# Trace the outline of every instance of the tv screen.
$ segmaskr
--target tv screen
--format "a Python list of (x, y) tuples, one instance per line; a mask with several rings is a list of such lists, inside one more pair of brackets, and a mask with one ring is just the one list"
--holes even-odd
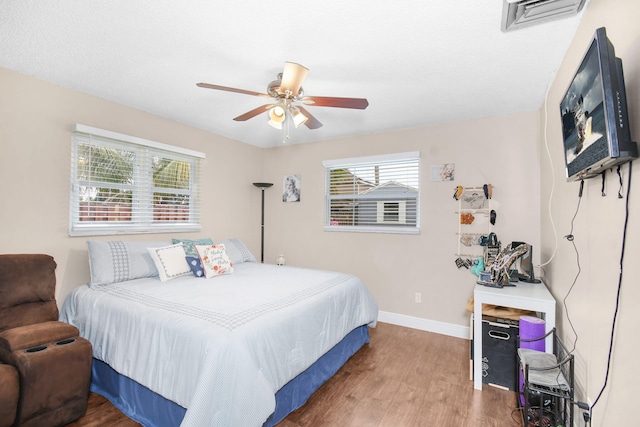
[(614, 47), (607, 37), (605, 28), (598, 28), (588, 49), (560, 104), (566, 171), (566, 177), (568, 181), (591, 178), (614, 166), (624, 163), (638, 157), (637, 144), (631, 140), (629, 127), (624, 80), (621, 60), (615, 57)]

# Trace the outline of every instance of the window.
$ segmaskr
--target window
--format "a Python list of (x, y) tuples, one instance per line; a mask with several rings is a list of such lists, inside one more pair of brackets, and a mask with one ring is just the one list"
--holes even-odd
[[(401, 202), (378, 202), (377, 212), (378, 214), (378, 223), (390, 223), (394, 224), (399, 223), (406, 223), (406, 202), (405, 201)], [(402, 215), (401, 212), (401, 206), (402, 208)]]
[(386, 155), (325, 161), (325, 197), (326, 201), (325, 220), (325, 231), (356, 231), (419, 234), (419, 152), (411, 152)]
[(153, 232), (195, 231), (200, 230), (199, 215), (199, 159), (205, 157), (203, 153), (77, 124), (72, 136), (71, 186), (69, 235), (127, 234)]

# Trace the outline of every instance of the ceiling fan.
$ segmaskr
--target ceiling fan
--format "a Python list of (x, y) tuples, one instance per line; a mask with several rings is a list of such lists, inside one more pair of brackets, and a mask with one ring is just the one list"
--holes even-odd
[(368, 105), (367, 99), (361, 98), (328, 97), (316, 96), (304, 96), (302, 83), (310, 70), (299, 64), (291, 62), (285, 62), (283, 73), (278, 74), (277, 79), (267, 84), (267, 93), (263, 93), (206, 83), (197, 83), (198, 87), (220, 90), (262, 97), (272, 101), (234, 118), (235, 121), (245, 121), (265, 112), (269, 112), (269, 124), (276, 129), (286, 129), (286, 139), (288, 139), (288, 127), (291, 122), (297, 127), (303, 124), (310, 129), (316, 129), (322, 126), (321, 122), (316, 119), (304, 106), (312, 106), (333, 107), (357, 109), (365, 109)]

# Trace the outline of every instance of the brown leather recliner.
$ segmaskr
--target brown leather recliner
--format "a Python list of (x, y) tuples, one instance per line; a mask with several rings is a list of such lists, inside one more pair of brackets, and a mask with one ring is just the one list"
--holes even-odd
[[(91, 374), (92, 351), (90, 342), (78, 336), (80, 331), (74, 326), (58, 321), (58, 310), (55, 298), (55, 274), (56, 264), (52, 256), (37, 254), (21, 254), (17, 255), (0, 255), (0, 362), (10, 365), (17, 371), (19, 382), (15, 393), (19, 392), (14, 423), (6, 425), (48, 427), (63, 426), (81, 417), (86, 410)], [(0, 404), (0, 418), (5, 410), (11, 417), (11, 411), (4, 400)], [(0, 376), (7, 370), (0, 364)], [(5, 372), (6, 378), (11, 379), (13, 374)]]
[(18, 374), (16, 369), (12, 366), (4, 364), (0, 364), (0, 427), (8, 427), (12, 426), (15, 420), (18, 402), (19, 388)]

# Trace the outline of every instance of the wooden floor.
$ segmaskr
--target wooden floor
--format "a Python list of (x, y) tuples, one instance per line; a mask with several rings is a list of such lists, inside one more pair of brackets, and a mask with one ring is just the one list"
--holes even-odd
[[(343, 368), (314, 394), (304, 406), (290, 414), (278, 427), (312, 427), (333, 426), (348, 427), (385, 426), (394, 427), (427, 426), (450, 427), (522, 427), (522, 422), (516, 408), (516, 393), (485, 386), (482, 392), (473, 389), (473, 382), (469, 380), (469, 341), (379, 322), (375, 329), (371, 329), (371, 343), (365, 346), (345, 364)], [(133, 427), (139, 425), (124, 416), (105, 399), (93, 392), (90, 397), (86, 416), (67, 426), (106, 426)]]

